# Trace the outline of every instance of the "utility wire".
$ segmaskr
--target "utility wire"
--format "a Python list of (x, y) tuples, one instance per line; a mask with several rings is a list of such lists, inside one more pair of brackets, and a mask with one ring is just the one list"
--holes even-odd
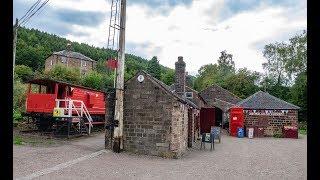
[(20, 23), (23, 24), (24, 24), (28, 22), (32, 16), (34, 16), (41, 8), (47, 4), (49, 0), (47, 0), (41, 4), (39, 8), (28, 17), (26, 18), (24, 22)]
[[(31, 18), (32, 17), (42, 8), (47, 4), (49, 0), (47, 0), (43, 2), (40, 6), (39, 8), (38, 6), (38, 10), (37, 8), (32, 14), (32, 10), (29, 14), (29, 16), (24, 19), (19, 25), (20, 26), (21, 26), (27, 23)], [(34, 7), (33, 11), (35, 9)]]
[(29, 9), (20, 19), (21, 22), (23, 19), (24, 18), (30, 13), (28, 12), (32, 12), (37, 5), (41, 2), (41, 0), (37, 0)]
[[(39, 10), (35, 15), (37, 16), (42, 13), (46, 6), (45, 6), (47, 3), (46, 4), (45, 3), (41, 9), (39, 9)], [(23, 24), (24, 25), (25, 25), (30, 21), (28, 21)], [(48, 3), (49, 4), (51, 2)], [(30, 18), (31, 18), (31, 17), (30, 16)], [(49, 1), (49, 0), (48, 0), (48, 1)]]

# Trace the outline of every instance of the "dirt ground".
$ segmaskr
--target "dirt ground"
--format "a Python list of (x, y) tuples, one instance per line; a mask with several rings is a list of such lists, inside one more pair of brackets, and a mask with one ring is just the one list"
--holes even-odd
[(187, 155), (180, 159), (166, 159), (150, 156), (134, 155), (124, 152), (119, 154), (104, 150), (104, 133), (96, 133), (89, 137), (83, 137), (70, 140), (65, 140), (51, 139), (52, 143), (27, 143), (23, 145), (13, 145), (13, 173), (15, 179), (95, 179), (307, 179), (307, 136), (301, 134), (299, 139), (271, 138), (256, 138), (252, 139), (231, 137), (226, 135), (222, 135), (222, 143), (215, 143), (215, 150), (211, 151), (208, 143), (206, 150), (192, 149), (188, 151)]

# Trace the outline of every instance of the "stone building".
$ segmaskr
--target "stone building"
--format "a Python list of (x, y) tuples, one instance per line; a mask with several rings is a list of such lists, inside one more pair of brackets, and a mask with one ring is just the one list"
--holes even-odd
[(70, 49), (70, 45), (68, 45), (67, 50), (63, 50), (58, 52), (55, 52), (46, 59), (45, 64), (45, 70), (50, 70), (54, 65), (59, 64), (65, 65), (67, 67), (75, 67), (80, 69), (82, 75), (85, 74), (89, 71), (95, 69), (96, 65), (96, 61), (80, 53), (71, 51)]
[(127, 151), (143, 154), (148, 154), (169, 157), (180, 157), (185, 151), (187, 147), (188, 135), (188, 109), (197, 107), (196, 106), (192, 107), (191, 104), (177, 94), (171, 91), (165, 84), (143, 71), (142, 71), (126, 82), (125, 86), (124, 105), (124, 149)]
[(220, 126), (221, 123), (222, 128), (227, 128), (229, 120), (229, 111), (228, 113), (229, 108), (241, 101), (241, 99), (229, 91), (219, 86), (214, 84), (201, 91), (199, 94), (205, 101), (206, 103), (206, 107), (214, 107), (215, 109), (215, 126)]
[(272, 136), (275, 134), (281, 133), (283, 126), (297, 126), (298, 120), (298, 113), (299, 107), (275, 97), (266, 92), (259, 91), (254, 94), (238, 103), (237, 102), (237, 106), (244, 108), (244, 123), (246, 127), (255, 127), (264, 128), (264, 136)]
[(198, 106), (188, 99), (183, 96), (185, 90), (183, 81), (179, 81), (179, 79), (186, 79), (182, 77), (185, 71), (177, 71), (180, 75), (176, 75), (176, 82), (182, 83), (178, 91), (173, 91), (167, 85), (143, 71), (138, 72), (136, 75), (125, 83), (124, 100), (124, 149), (130, 152), (176, 158), (178, 158), (182, 156), (188, 147), (192, 147), (193, 144), (197, 135), (195, 123), (197, 115), (199, 115), (199, 110)]

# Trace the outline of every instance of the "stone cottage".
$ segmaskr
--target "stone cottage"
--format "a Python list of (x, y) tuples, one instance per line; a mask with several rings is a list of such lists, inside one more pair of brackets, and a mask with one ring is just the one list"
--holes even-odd
[[(191, 148), (195, 140), (196, 135), (195, 124), (196, 114), (198, 114), (199, 110), (198, 106), (188, 99), (183, 96), (183, 87), (180, 87), (179, 94), (172, 90), (167, 85), (143, 71), (140, 71), (132, 78), (125, 83), (124, 102), (124, 149), (131, 152), (168, 157), (177, 158), (181, 157), (189, 146)], [(180, 82), (177, 78), (175, 82)], [(182, 81), (181, 86), (185, 85)]]
[(45, 70), (50, 70), (54, 65), (59, 64), (64, 65), (67, 67), (75, 67), (80, 69), (82, 75), (87, 73), (89, 71), (95, 69), (96, 65), (97, 62), (86, 56), (80, 53), (71, 51), (71, 45), (69, 44), (68, 43), (67, 50), (63, 50), (58, 52), (55, 52), (46, 59), (45, 64)]
[(237, 102), (237, 106), (244, 108), (244, 123), (246, 127), (255, 127), (264, 128), (264, 136), (271, 136), (281, 133), (283, 126), (297, 126), (298, 120), (298, 113), (299, 107), (290, 103), (284, 101), (278, 98), (273, 96), (266, 92), (259, 91), (254, 94), (238, 103)]
[(201, 91), (199, 94), (205, 101), (206, 103), (206, 107), (214, 107), (215, 109), (215, 126), (220, 126), (221, 123), (222, 128), (227, 128), (229, 120), (229, 111), (228, 113), (229, 108), (241, 101), (241, 99), (240, 98), (229, 91), (219, 86), (214, 84)]

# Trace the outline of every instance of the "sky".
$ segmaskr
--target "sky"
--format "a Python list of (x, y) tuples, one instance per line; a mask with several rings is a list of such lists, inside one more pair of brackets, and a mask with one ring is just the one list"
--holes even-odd
[[(147, 59), (157, 56), (160, 64), (173, 68), (178, 56), (183, 56), (189, 74), (196, 75), (200, 67), (206, 64), (216, 63), (221, 51), (225, 50), (233, 55), (233, 59), (237, 68), (246, 68), (254, 71), (263, 72), (262, 63), (267, 62), (262, 53), (265, 45), (272, 43), (286, 41), (291, 37), (307, 29), (307, 0), (301, 0), (185, 0), (127, 0), (126, 35), (126, 53), (137, 55)], [(63, 37), (76, 42), (85, 43), (98, 47), (107, 47), (111, 0), (50, 0), (43, 10), (32, 18), (26, 25), (27, 28), (33, 28)], [(13, 0), (13, 19), (22, 17), (36, 0)]]

